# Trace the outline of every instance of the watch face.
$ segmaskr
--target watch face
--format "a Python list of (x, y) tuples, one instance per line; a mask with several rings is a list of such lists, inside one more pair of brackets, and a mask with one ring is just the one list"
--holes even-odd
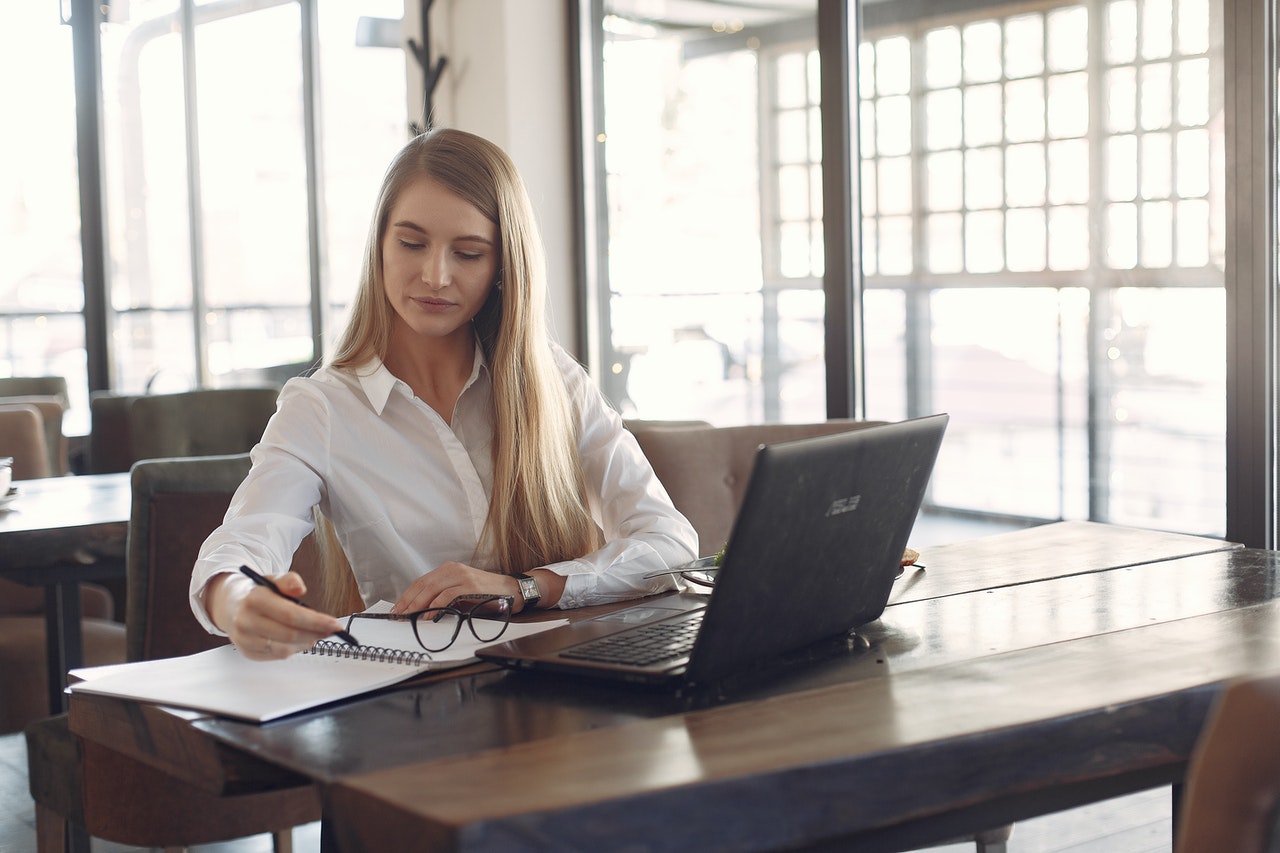
[(526, 601), (535, 601), (540, 598), (540, 592), (536, 582), (532, 577), (527, 576), (518, 578), (521, 593)]

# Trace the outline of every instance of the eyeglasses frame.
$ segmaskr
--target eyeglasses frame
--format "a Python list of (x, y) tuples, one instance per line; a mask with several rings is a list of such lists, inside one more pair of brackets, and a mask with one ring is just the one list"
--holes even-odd
[[(494, 642), (504, 634), (510, 624), (514, 599), (512, 595), (494, 595), (474, 593), (456, 596), (447, 607), (435, 607), (404, 613), (353, 613), (346, 619), (349, 632), (355, 618), (395, 621), (409, 621), (416, 640), (421, 648), (430, 653), (439, 653), (447, 650), (455, 643), (465, 621), (474, 638), (480, 642)], [(453, 634), (448, 643), (439, 648), (429, 648), (423, 641), (418, 631), (418, 622), (424, 615), (434, 613), (433, 621), (438, 621), (446, 615), (452, 614), (458, 617)], [(497, 602), (503, 627), (491, 638), (482, 638), (476, 631), (474, 618), (487, 618), (482, 616), (477, 617), (477, 611), (489, 604)], [(460, 603), (475, 602), (465, 610), (456, 606)]]

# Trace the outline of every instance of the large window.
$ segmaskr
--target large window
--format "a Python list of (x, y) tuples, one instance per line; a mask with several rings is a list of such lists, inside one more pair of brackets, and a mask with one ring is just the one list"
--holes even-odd
[[(385, 165), (407, 137), (406, 59), (398, 30), (404, 0), (133, 0), (109, 5), (100, 27), (107, 305), (106, 315), (112, 391), (136, 393), (281, 381), (321, 357), (355, 290), (370, 211)], [(1, 107), (25, 132), (4, 134), (0, 177), (0, 375), (64, 375), (73, 393), (67, 431), (88, 432), (84, 291), (81, 274), (71, 27), (59, 20), (57, 3), (18, 3), (0, 35)]]
[(71, 30), (60, 22), (55, 3), (13, 3), (5, 11), (5, 22), (0, 31), (0, 105), (6, 129), (0, 136), (0, 376), (66, 375), (79, 421), (68, 419), (68, 429), (87, 431), (87, 389), (80, 261), (79, 216), (76, 176), (76, 135)]
[[(963, 509), (1046, 518), (1086, 518), (1216, 534), (1225, 532), (1225, 344), (1221, 22), (1206, 0), (1106, 0), (1094, 3), (1027, 5), (966, 16), (868, 24), (859, 56), (860, 133), (869, 413), (897, 418), (943, 409), (954, 418), (932, 495), (936, 503)], [(1016, 478), (983, 476), (1001, 470), (1018, 472)]]
[(600, 340), (604, 387), (627, 414), (651, 418), (704, 418), (716, 423), (821, 418), (825, 404), (822, 392), (821, 208), (816, 65), (812, 4), (803, 3), (782, 22), (775, 12), (717, 4), (680, 4), (686, 17), (645, 17), (645, 4), (606, 1), (601, 33), (603, 112), (598, 118), (604, 153), (603, 241), (607, 244), (599, 297), (605, 331)]
[[(1214, 0), (1110, 0), (982, 5), (962, 1), (937, 4), (866, 3), (852, 86), (860, 232), (856, 241), (863, 297), (855, 343), (865, 356), (865, 415), (887, 420), (947, 410), (953, 421), (929, 496), (933, 509), (1035, 521), (1074, 517), (1211, 534), (1225, 533), (1226, 389), (1222, 15)], [(777, 4), (770, 19), (749, 5), (682, 3), (657, 20), (646, 3), (604, 2), (595, 121), (604, 161), (602, 251), (600, 346), (604, 385), (627, 414), (642, 418), (707, 420), (717, 424), (825, 418), (823, 244), (821, 71), (811, 3)]]
[(136, 0), (116, 10), (102, 31), (108, 203), (110, 309), (116, 390), (131, 393), (262, 382), (309, 364), (321, 354), (320, 338), (353, 293), (372, 197), (385, 162), (406, 137), (404, 52), (357, 46), (358, 20), (368, 14), (400, 18), (402, 0), (375, 3), (334, 0), (305, 6), (296, 0), (258, 0), (240, 3)]

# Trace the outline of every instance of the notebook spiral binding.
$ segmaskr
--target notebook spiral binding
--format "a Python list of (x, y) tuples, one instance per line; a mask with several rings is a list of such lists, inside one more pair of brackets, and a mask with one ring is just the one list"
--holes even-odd
[(417, 666), (429, 663), (433, 659), (427, 651), (417, 651), (371, 646), (354, 647), (340, 642), (324, 640), (303, 653), (324, 656), (395, 663)]

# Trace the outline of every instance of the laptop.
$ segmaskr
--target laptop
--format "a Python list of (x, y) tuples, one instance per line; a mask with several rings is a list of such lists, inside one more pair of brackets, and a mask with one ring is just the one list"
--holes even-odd
[(942, 414), (852, 431), (761, 446), (709, 597), (684, 595), (640, 601), (618, 611), (479, 650), (478, 656), (503, 666), (668, 687), (706, 685), (756, 669), (804, 647), (851, 631), (878, 618), (887, 604), (943, 438), (949, 416)]

